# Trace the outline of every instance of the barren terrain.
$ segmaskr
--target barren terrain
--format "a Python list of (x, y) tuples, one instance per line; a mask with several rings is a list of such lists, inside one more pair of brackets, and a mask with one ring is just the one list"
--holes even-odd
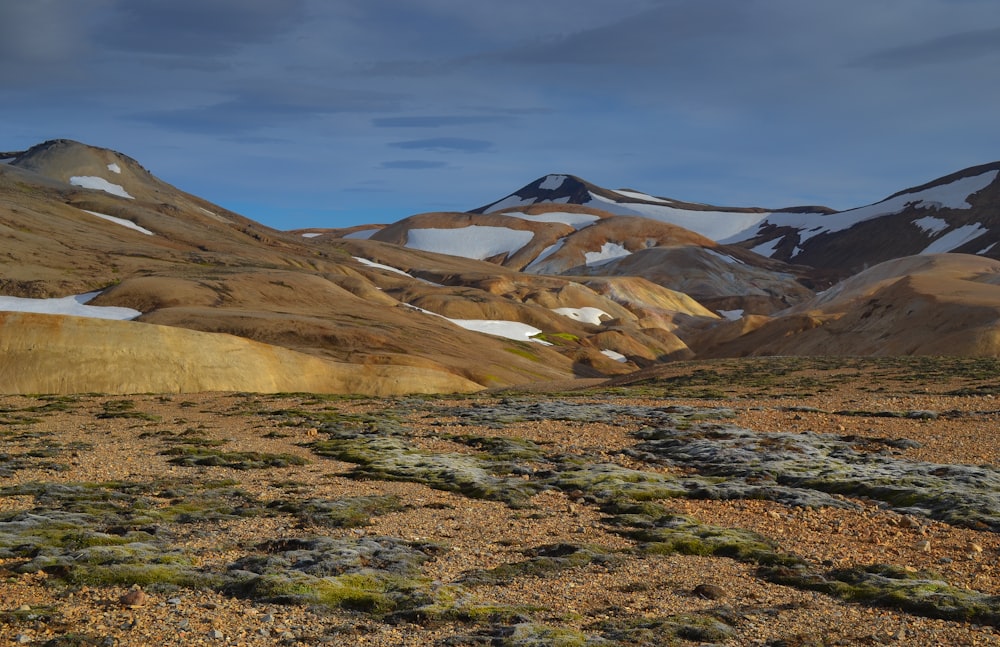
[(559, 392), (493, 392), (473, 396), (382, 399), (284, 394), (9, 396), (0, 399), (0, 643), (37, 645), (322, 644), (381, 645), (762, 645), (1000, 645), (1000, 575), (997, 570), (1000, 522), (996, 464), (999, 379), (996, 360), (783, 358), (671, 364), (626, 383)]

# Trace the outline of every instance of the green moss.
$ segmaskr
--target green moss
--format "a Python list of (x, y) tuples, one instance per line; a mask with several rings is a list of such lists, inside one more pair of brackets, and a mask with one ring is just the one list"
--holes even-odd
[(308, 464), (307, 460), (299, 456), (285, 453), (277, 454), (254, 452), (225, 452), (207, 447), (184, 445), (165, 450), (160, 454), (174, 456), (167, 462), (183, 466), (217, 466), (243, 470), (293, 466)]
[(522, 479), (498, 477), (490, 472), (495, 466), (474, 456), (426, 452), (411, 447), (399, 438), (365, 434), (345, 434), (333, 439), (310, 444), (315, 453), (359, 465), (351, 474), (355, 477), (416, 482), (435, 489), (460, 493), (468, 497), (502, 501), (514, 507), (527, 505), (531, 497), (541, 489), (539, 485)]
[(401, 578), (383, 575), (376, 572), (346, 574), (334, 577), (317, 577), (296, 571), (291, 570), (278, 573), (268, 573), (228, 587), (228, 591), (250, 599), (282, 603), (309, 604), (357, 610), (381, 614), (391, 611), (398, 606), (390, 593), (414, 586)]
[(931, 573), (911, 572), (897, 566), (880, 564), (871, 566), (842, 569), (821, 573), (809, 569), (776, 567), (762, 569), (762, 576), (777, 583), (818, 591), (848, 601), (901, 610), (923, 616), (995, 626), (1000, 626), (1000, 597), (953, 586)]
[(527, 561), (503, 564), (492, 569), (473, 571), (464, 575), (461, 582), (473, 585), (506, 583), (522, 577), (543, 577), (556, 574), (567, 569), (596, 564), (609, 567), (620, 562), (620, 556), (611, 553), (598, 546), (590, 545), (555, 544), (535, 548), (524, 552), (530, 557)]
[(687, 613), (663, 617), (645, 617), (610, 620), (596, 624), (591, 629), (597, 630), (602, 637), (623, 645), (676, 645), (683, 641), (719, 643), (733, 637), (732, 619), (721, 614), (705, 613)]
[(109, 400), (102, 404), (103, 411), (95, 416), (100, 419), (135, 419), (151, 421), (158, 421), (160, 417), (150, 414), (135, 410), (135, 402), (131, 400)]
[(337, 500), (311, 499), (304, 501), (281, 501), (274, 503), (271, 507), (294, 515), (303, 521), (325, 526), (339, 528), (359, 527), (369, 525), (372, 517), (406, 509), (401, 497), (393, 495), (376, 496), (351, 497)]
[(507, 347), (503, 350), (534, 362), (540, 362), (541, 360), (536, 354), (525, 348), (515, 347)]

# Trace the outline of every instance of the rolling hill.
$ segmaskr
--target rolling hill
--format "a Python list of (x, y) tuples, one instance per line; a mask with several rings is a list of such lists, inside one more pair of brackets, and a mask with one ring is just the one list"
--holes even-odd
[[(0, 374), (0, 391), (302, 390), (380, 394), (455, 391), (620, 375), (675, 359), (763, 354), (1000, 354), (996, 336), (996, 226), (1000, 164), (975, 167), (898, 193), (875, 205), (842, 212), (814, 206), (777, 209), (717, 207), (659, 197), (631, 189), (607, 190), (571, 175), (547, 175), (505, 197), (469, 212), (417, 214), (394, 223), (286, 232), (272, 229), (167, 184), (124, 154), (67, 140), (52, 140), (22, 152), (0, 153), (0, 234), (5, 242), (0, 269), (0, 311), (32, 310), (37, 314), (3, 314), (5, 371)], [(55, 304), (87, 294), (87, 308), (123, 308), (134, 315), (93, 321), (94, 311), (61, 310)]]

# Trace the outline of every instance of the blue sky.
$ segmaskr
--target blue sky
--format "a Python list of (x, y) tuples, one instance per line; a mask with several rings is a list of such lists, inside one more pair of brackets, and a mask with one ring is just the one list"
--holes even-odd
[(0, 150), (22, 149), (48, 139), (64, 137), (122, 151), (165, 181), (280, 229), (389, 222), (427, 210), (468, 210), (502, 197), (546, 173), (573, 173), (600, 185), (719, 205), (779, 207), (817, 203), (841, 209), (859, 206), (962, 168), (1000, 159), (1000, 4), (991, 0), (479, 0), (3, 0), (0, 4)]

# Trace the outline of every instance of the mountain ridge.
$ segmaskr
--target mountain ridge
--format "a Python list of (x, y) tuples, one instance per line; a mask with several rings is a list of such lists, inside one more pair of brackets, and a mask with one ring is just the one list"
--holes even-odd
[[(1000, 222), (999, 163), (979, 165), (894, 194), (880, 203), (846, 211), (797, 207), (771, 210), (688, 203), (628, 189), (608, 190), (568, 174), (551, 174), (475, 211), (419, 214), (388, 224), (288, 231), (270, 228), (163, 182), (130, 157), (70, 140), (52, 140), (5, 158), (0, 165), (0, 233), (8, 242), (0, 279), (0, 296), (37, 298), (99, 292), (90, 305), (132, 308), (137, 322), (213, 335), (233, 335), (279, 350), (309, 373), (328, 374), (329, 388), (383, 393), (408, 392), (425, 374), (427, 383), (465, 390), (622, 375), (663, 362), (700, 357), (811, 353), (872, 354), (880, 348), (899, 353), (1000, 354), (992, 321), (999, 321), (1000, 282), (981, 278), (994, 275)], [(872, 280), (868, 266), (893, 277), (892, 286), (873, 287), (877, 297), (845, 298), (845, 279)], [(64, 377), (35, 384), (85, 384), (85, 368), (66, 365)], [(376, 382), (363, 387), (337, 383), (333, 375), (343, 370)], [(28, 353), (19, 353), (23, 375), (44, 375)], [(682, 225), (698, 218), (715, 238)], [(936, 254), (950, 249), (979, 251), (978, 255)], [(399, 380), (389, 376), (395, 370), (416, 377)], [(884, 340), (874, 348), (866, 334)]]

